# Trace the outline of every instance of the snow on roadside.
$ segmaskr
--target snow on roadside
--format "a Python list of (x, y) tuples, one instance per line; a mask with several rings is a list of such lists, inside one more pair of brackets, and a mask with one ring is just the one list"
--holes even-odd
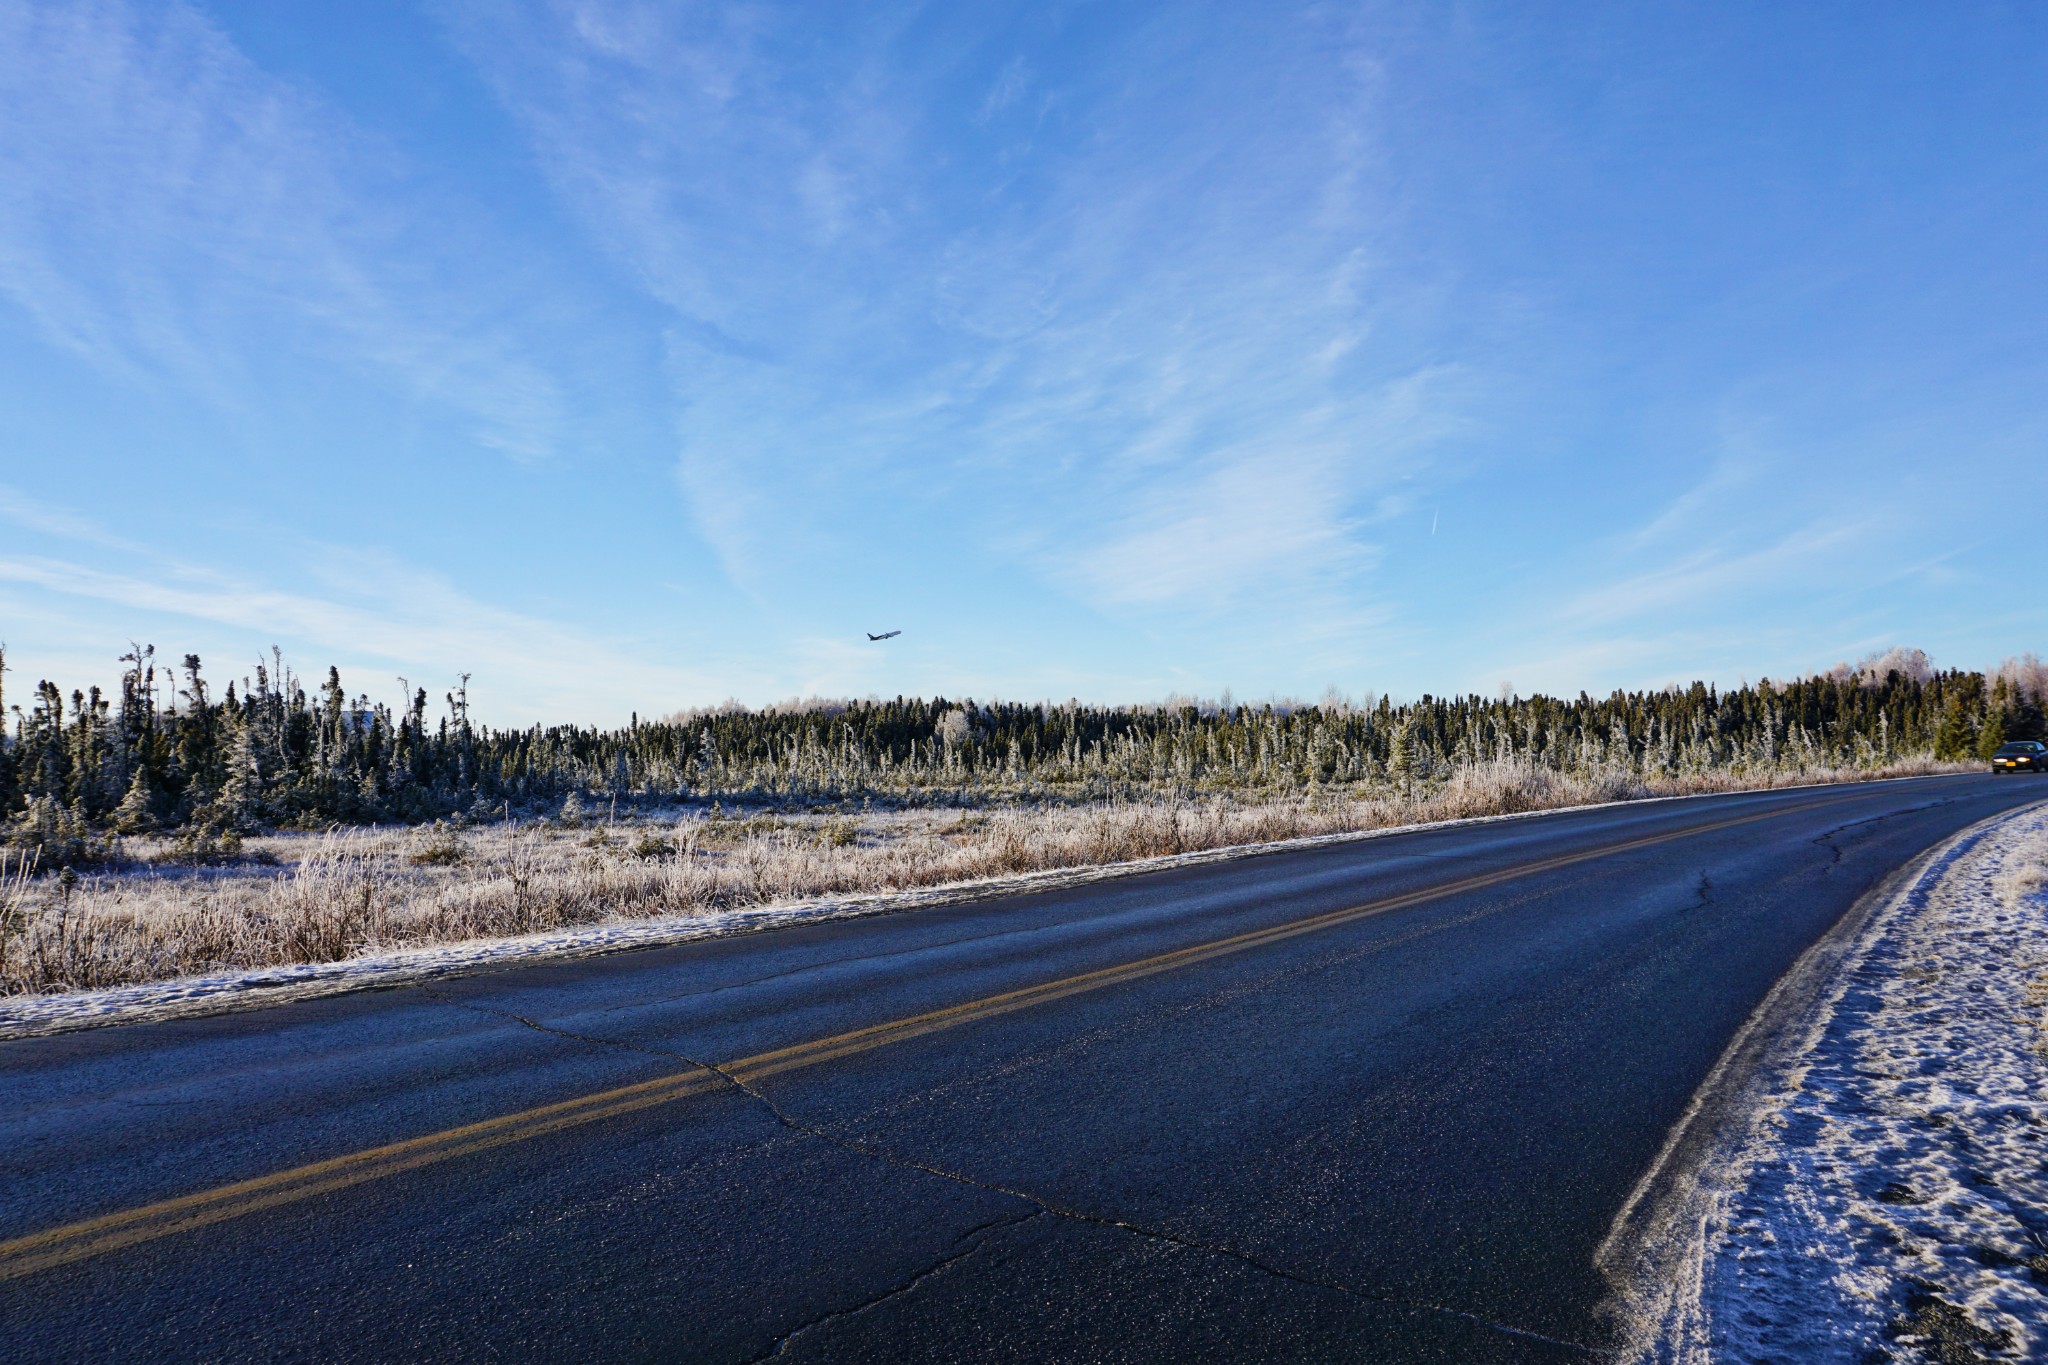
[(1699, 1188), (1709, 1191), (1687, 1234), (1697, 1244), (1666, 1262), (1680, 1268), (1652, 1322), (1637, 1324), (1635, 1359), (1665, 1362), (1958, 1362), (2048, 1359), (2048, 1019), (2048, 807), (2035, 805), (1959, 839), (1871, 917), (1798, 1037), (1798, 1049), (1769, 1066)]

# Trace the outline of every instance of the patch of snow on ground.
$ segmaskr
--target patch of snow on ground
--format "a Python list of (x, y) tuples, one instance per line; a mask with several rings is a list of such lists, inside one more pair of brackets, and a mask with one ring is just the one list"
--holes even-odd
[(2048, 966), (2048, 808), (2032, 807), (1956, 842), (1874, 916), (1803, 1036), (1804, 1051), (1778, 1064), (1722, 1171), (1679, 1294), (1641, 1358), (1685, 1362), (1961, 1362), (2048, 1359), (2048, 1056), (2044, 1056), (2044, 982)]

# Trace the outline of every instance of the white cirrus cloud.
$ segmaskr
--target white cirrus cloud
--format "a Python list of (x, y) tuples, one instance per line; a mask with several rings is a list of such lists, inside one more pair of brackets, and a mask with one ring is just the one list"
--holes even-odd
[(59, 6), (0, 1), (0, 292), (57, 344), (141, 383), (167, 380), (232, 408), (257, 405), (260, 367), (278, 341), (362, 367), (393, 389), (463, 414), (481, 442), (524, 460), (549, 454), (560, 438), (561, 402), (554, 377), (449, 284), (462, 273), (463, 245), (433, 231), (444, 205), (406, 202), (404, 165), (312, 96), (256, 67), (203, 15), (177, 0), (141, 5), (102, 0)]
[[(1242, 593), (1314, 591), (1265, 617), (1275, 635), (1325, 630), (1332, 616), (1371, 615), (1369, 507), (1424, 467), (1473, 387), (1454, 362), (1431, 361), (1423, 384), (1397, 343), (1379, 344), (1387, 299), (1403, 286), (1371, 248), (1388, 203), (1373, 174), (1377, 68), (1314, 8), (1245, 29), (1258, 60), (1181, 62), (1177, 27), (1135, 17), (1125, 35), (1052, 76), (1023, 51), (906, 39), (916, 19), (845, 10), (807, 25), (774, 8), (571, 3), (524, 11), (459, 0), (446, 7), (451, 32), (527, 135), (562, 204), (673, 313), (670, 347), (684, 500), (733, 581), (756, 593), (844, 563), (851, 515), (872, 541), (954, 534), (961, 551), (1008, 564), (1108, 612), (1135, 615), (1219, 610)], [(1233, 116), (1247, 98), (1261, 102), (1256, 121)]]
[[(480, 696), (497, 698), (486, 717), (496, 722), (624, 717), (631, 710), (655, 714), (686, 702), (742, 689), (758, 696), (772, 690), (778, 680), (757, 669), (708, 660), (699, 668), (678, 667), (651, 660), (643, 642), (614, 639), (584, 627), (484, 601), (445, 577), (379, 551), (309, 544), (292, 562), (224, 569), (112, 535), (87, 516), (32, 500), (0, 484), (0, 518), (16, 528), (0, 558), (0, 586), (22, 589), (21, 601), (0, 600), (0, 616), (14, 632), (11, 667), (78, 672), (81, 638), (104, 630), (104, 644), (117, 646), (133, 638), (231, 641), (231, 653), (250, 658), (269, 643), (285, 644), (301, 666), (338, 663), (353, 677), (454, 680), (461, 672), (474, 674)], [(46, 552), (26, 552), (21, 543), (32, 536)]]

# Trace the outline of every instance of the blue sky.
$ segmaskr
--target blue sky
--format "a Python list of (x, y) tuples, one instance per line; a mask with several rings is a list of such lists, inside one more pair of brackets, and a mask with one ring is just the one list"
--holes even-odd
[(484, 719), (611, 721), (719, 700), (906, 693), (1122, 701), (1169, 695), (1566, 690), (1791, 675), (1901, 642), (1965, 667), (2048, 646), (2041, 509), (2048, 499), (2047, 17), (2023, 5), (700, 5), (676, 3), (0, 3), (0, 624), (16, 698), (35, 677), (104, 682), (131, 638), (238, 676), (274, 643), (297, 665), (394, 698), (402, 675), (437, 695), (465, 671)]

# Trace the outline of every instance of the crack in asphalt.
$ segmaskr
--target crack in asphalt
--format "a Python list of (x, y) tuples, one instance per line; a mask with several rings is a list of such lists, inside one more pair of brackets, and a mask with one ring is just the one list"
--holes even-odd
[(1810, 840), (1812, 844), (1826, 847), (1833, 856), (1831, 866), (1840, 865), (1844, 860), (1844, 852), (1835, 841), (1837, 835), (1863, 826), (1876, 824), (1903, 814), (1912, 814), (1933, 806), (1947, 803), (1938, 801), (1849, 822), (1829, 828)]
[(1829, 830), (1814, 838), (1810, 842), (1828, 849), (1833, 856), (1830, 868), (1840, 865), (1844, 858), (1843, 851), (1835, 841), (1835, 836), (1840, 830)]
[(452, 1006), (493, 1014), (563, 1039), (661, 1056), (709, 1072), (764, 1109), (781, 1127), (864, 1158), (1031, 1203), (1037, 1212), (1233, 1260), (1274, 1278), (1377, 1305), (1413, 1309), (1463, 1320), (1484, 1329), (1573, 1351), (1594, 1359), (1612, 1359), (1613, 1352), (1495, 1320), (1451, 1305), (1376, 1293), (1294, 1272), (1232, 1247), (1098, 1213), (1067, 1207), (1027, 1190), (983, 1180), (864, 1143), (797, 1120), (771, 1098), (719, 1064), (674, 1051), (556, 1029), (510, 1011), (437, 997)]
[(1048, 1215), (1046, 1210), (1036, 1208), (1026, 1213), (992, 1220), (965, 1231), (954, 1242), (955, 1246), (971, 1238), (971, 1244), (916, 1271), (865, 1300), (822, 1314), (776, 1337), (767, 1349), (749, 1358), (745, 1365), (753, 1365), (782, 1356), (800, 1337), (830, 1323), (859, 1315), (888, 1301), (914, 1292), (923, 1283), (977, 1254), (999, 1232)]
[(428, 988), (421, 992), (447, 1006), (498, 1017), (518, 1023), (539, 1032), (572, 1041), (639, 1052), (669, 1060), (681, 1060), (701, 1068), (704, 1064), (671, 1051), (649, 1047), (624, 1041), (576, 1033), (552, 1027), (514, 1011), (453, 999), (434, 989)]
[(1943, 796), (1913, 805), (1831, 827), (1809, 841), (1814, 844), (1826, 846), (1833, 855), (1833, 865), (1839, 865), (1844, 859), (1843, 851), (1834, 841), (1837, 836), (1847, 831), (1954, 803), (1952, 798)]

